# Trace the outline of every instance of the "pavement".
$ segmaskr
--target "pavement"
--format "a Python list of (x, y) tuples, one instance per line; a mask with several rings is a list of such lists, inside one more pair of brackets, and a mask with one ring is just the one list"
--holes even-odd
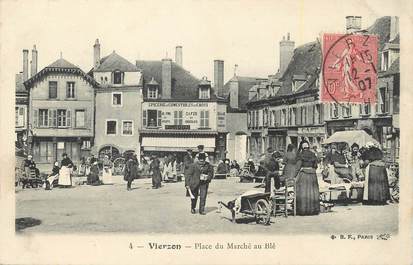
[(26, 189), (16, 188), (16, 229), (22, 233), (38, 232), (47, 233), (71, 233), (132, 232), (149, 234), (154, 233), (170, 233), (174, 234), (189, 233), (245, 233), (304, 234), (313, 234), (360, 233), (364, 234), (375, 233), (398, 233), (398, 204), (391, 204), (383, 206), (367, 206), (359, 204), (335, 205), (330, 212), (320, 214), (316, 216), (291, 216), (287, 218), (282, 216), (272, 217), (270, 225), (266, 226), (258, 224), (252, 219), (239, 216), (239, 222), (234, 224), (230, 221), (231, 215), (227, 209), (218, 210), (218, 201), (228, 202), (248, 190), (253, 189), (256, 183), (239, 183), (237, 178), (230, 178), (222, 180), (213, 180), (209, 187), (206, 209), (207, 215), (190, 214), (190, 199), (185, 196), (184, 182), (172, 183), (166, 183), (159, 189), (151, 189), (151, 179), (143, 179), (135, 180), (130, 191), (126, 191), (126, 184), (121, 176), (114, 176), (114, 184), (97, 186), (82, 185), (67, 189), (56, 188), (49, 191), (40, 188), (34, 189)]

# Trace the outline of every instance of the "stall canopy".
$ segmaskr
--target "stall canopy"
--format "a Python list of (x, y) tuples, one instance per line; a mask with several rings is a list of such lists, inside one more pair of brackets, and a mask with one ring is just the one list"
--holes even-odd
[(213, 137), (194, 138), (188, 137), (189, 138), (179, 137), (143, 137), (142, 141), (142, 145), (145, 151), (185, 151), (190, 148), (195, 151), (198, 145), (204, 145), (204, 150), (207, 152), (214, 152), (215, 146), (215, 138)]
[(363, 130), (353, 130), (351, 131), (342, 131), (336, 132), (331, 136), (325, 140), (323, 144), (327, 144), (343, 142), (347, 143), (350, 146), (355, 143), (359, 145), (361, 147), (365, 145), (369, 142), (379, 145), (378, 141), (368, 134)]

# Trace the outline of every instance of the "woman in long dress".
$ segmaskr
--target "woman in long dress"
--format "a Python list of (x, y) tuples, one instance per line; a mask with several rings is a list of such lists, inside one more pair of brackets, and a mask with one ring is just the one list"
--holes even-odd
[(385, 164), (382, 160), (383, 158), (383, 153), (378, 147), (368, 144), (368, 149), (361, 154), (361, 159), (363, 160), (363, 164), (366, 166), (365, 171), (365, 179), (363, 197), (363, 204), (378, 205), (382, 205), (386, 204), (389, 199), (390, 201), (390, 192), (388, 182), (388, 178), (386, 169)]
[(110, 160), (108, 155), (105, 155), (103, 162), (103, 166), (102, 179), (103, 184), (113, 184), (112, 176), (112, 172), (113, 164), (111, 160)]
[(72, 161), (68, 157), (66, 153), (63, 153), (63, 158), (61, 162), (61, 167), (59, 173), (59, 178), (58, 183), (60, 187), (62, 187), (66, 188), (72, 186), (71, 176), (73, 165)]
[(282, 181), (284, 181), (288, 179), (294, 179), (297, 174), (297, 158), (296, 149), (294, 145), (290, 144), (287, 147), (287, 151), (283, 158), (283, 162), (285, 165), (283, 170), (283, 174), (281, 180)]
[(316, 173), (317, 163), (317, 159), (314, 153), (310, 151), (310, 147), (308, 141), (304, 141), (300, 143), (300, 148), (301, 152), (298, 153), (297, 158), (297, 169), (299, 169), (296, 179), (296, 208), (297, 215), (315, 215), (319, 214), (320, 210), (319, 193), (319, 188)]
[(48, 177), (46, 181), (46, 185), (45, 189), (48, 190), (54, 189), (53, 188), (53, 184), (54, 180), (58, 178), (60, 169), (58, 161), (56, 161), (52, 169), (52, 172)]

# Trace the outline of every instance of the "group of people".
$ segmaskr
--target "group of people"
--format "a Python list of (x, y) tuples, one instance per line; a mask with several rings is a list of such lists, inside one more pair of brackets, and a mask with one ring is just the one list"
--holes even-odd
[(51, 174), (48, 176), (45, 182), (45, 189), (47, 190), (51, 190), (55, 186), (55, 182), (57, 179), (57, 185), (62, 188), (67, 188), (72, 186), (72, 174), (73, 170), (76, 170), (76, 167), (66, 153), (62, 153), (62, 159), (59, 167), (59, 162), (57, 161), (54, 163)]
[(218, 162), (217, 169), (216, 173), (219, 174), (226, 174), (224, 175), (231, 174), (236, 176), (238, 175), (240, 171), (240, 167), (237, 161), (235, 160), (230, 161), (229, 159), (223, 159), (225, 160), (221, 160)]
[[(316, 171), (319, 165), (323, 165), (330, 175), (323, 178), (332, 183), (341, 183), (345, 179), (356, 181), (364, 181), (363, 204), (368, 204), (379, 205), (386, 204), (390, 197), (389, 187), (387, 173), (385, 165), (383, 161), (383, 153), (378, 146), (370, 143), (361, 148), (356, 144), (351, 145), (351, 151), (346, 149), (346, 144), (332, 145), (324, 157), (311, 148), (308, 141), (304, 140), (300, 143), (298, 150), (291, 144), (287, 146), (287, 151), (281, 159), (281, 155), (270, 148), (267, 149), (267, 154), (264, 160), (261, 161), (258, 171), (262, 170), (265, 175), (265, 192), (270, 192), (272, 183), (274, 183), (275, 189), (279, 189), (284, 184), (287, 179), (295, 179), (296, 209), (297, 215), (315, 215), (320, 212), (319, 187)], [(278, 174), (280, 162), (284, 164), (282, 174)]]

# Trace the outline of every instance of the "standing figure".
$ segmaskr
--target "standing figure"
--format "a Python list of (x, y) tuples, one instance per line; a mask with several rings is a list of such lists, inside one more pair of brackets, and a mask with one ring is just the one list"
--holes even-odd
[(150, 164), (150, 172), (152, 172), (152, 187), (153, 189), (157, 189), (161, 187), (161, 183), (162, 179), (160, 168), (160, 162), (156, 155), (152, 155), (152, 160)]
[(100, 180), (99, 179), (99, 171), (98, 162), (96, 159), (91, 166), (90, 171), (90, 173), (87, 179), (88, 185), (91, 185), (96, 186), (101, 184)]
[(286, 165), (284, 166), (282, 180), (294, 179), (297, 174), (297, 155), (295, 146), (293, 144), (289, 144), (287, 147), (287, 151), (284, 156), (283, 159), (283, 163)]
[(63, 158), (61, 162), (61, 167), (59, 173), (59, 179), (58, 183), (60, 187), (62, 187), (66, 188), (71, 186), (72, 185), (71, 176), (73, 165), (72, 161), (70, 159), (65, 152), (64, 154), (63, 152)]
[(55, 161), (54, 165), (52, 169), (52, 172), (48, 177), (46, 181), (46, 185), (45, 189), (48, 190), (54, 189), (53, 188), (53, 182), (58, 178), (60, 169), (58, 161)]
[(134, 179), (137, 179), (139, 176), (139, 164), (135, 155), (130, 155), (127, 162), (126, 163), (125, 169), (124, 180), (127, 181), (127, 190), (130, 191), (131, 189), (131, 185)]
[(199, 209), (199, 214), (205, 215), (205, 206), (209, 183), (210, 183), (213, 177), (213, 168), (206, 160), (206, 155), (202, 153), (198, 155), (198, 160), (190, 166), (185, 177), (185, 186), (187, 190), (187, 196), (191, 195), (191, 213), (195, 214), (195, 210), (199, 193), (200, 198)]
[(105, 155), (103, 162), (103, 166), (102, 179), (103, 184), (113, 184), (112, 176), (112, 172), (113, 164), (111, 160), (110, 160), (108, 155)]
[(149, 164), (145, 157), (142, 156), (141, 160), (141, 164), (142, 176), (147, 177), (150, 175), (150, 169)]
[(194, 163), (194, 160), (192, 154), (192, 150), (190, 149), (185, 150), (187, 151), (187, 152), (184, 157), (183, 161), (184, 169), (184, 176), (186, 177), (187, 174), (186, 173), (190, 166), (190, 165)]
[(361, 155), (362, 160), (365, 167), (365, 179), (363, 197), (363, 204), (376, 205), (382, 205), (386, 204), (389, 199), (390, 201), (390, 193), (388, 181), (388, 177), (386, 169), (385, 164), (382, 160), (383, 158), (383, 154), (379, 147), (375, 146), (371, 143), (367, 143), (367, 148)]
[(168, 156), (170, 157), (165, 157), (165, 160), (163, 170), (163, 175), (164, 181), (168, 181), (172, 179), (173, 177), (173, 160), (172, 156)]
[(317, 163), (317, 159), (315, 155), (310, 149), (309, 143), (306, 141), (301, 141), (299, 150), (303, 150), (297, 155), (297, 169), (300, 169), (296, 178), (296, 206), (298, 215), (315, 215), (319, 214), (320, 210), (319, 193), (319, 187), (317, 178), (316, 173)]
[(205, 152), (204, 151), (204, 145), (199, 145), (197, 146), (198, 152), (195, 157), (195, 163), (198, 160), (199, 154), (204, 154), (206, 158), (205, 161), (209, 163), (210, 162), (208, 156), (209, 155)]
[(31, 172), (35, 171), (34, 172), (36, 177), (40, 176), (39, 175), (39, 171), (36, 166), (36, 164), (33, 159), (32, 155), (28, 155), (27, 157), (28, 158), (23, 161), (24, 174), (22, 180), (21, 178), (22, 184), (22, 188), (24, 189), (29, 183), (29, 179), (31, 175)]
[(263, 161), (263, 169), (264, 169), (266, 173), (265, 182), (265, 192), (271, 192), (271, 180), (274, 179), (275, 188), (278, 189), (280, 188), (280, 180), (278, 172), (279, 171), (279, 167), (278, 162), (274, 159), (273, 152), (274, 152), (272, 148), (270, 146), (267, 150), (267, 153), (264, 160)]
[(360, 158), (359, 145), (355, 143), (351, 146), (351, 151), (349, 160), (351, 167), (351, 171), (352, 177), (354, 181), (358, 181), (362, 178), (363, 178), (361, 169), (360, 164)]

